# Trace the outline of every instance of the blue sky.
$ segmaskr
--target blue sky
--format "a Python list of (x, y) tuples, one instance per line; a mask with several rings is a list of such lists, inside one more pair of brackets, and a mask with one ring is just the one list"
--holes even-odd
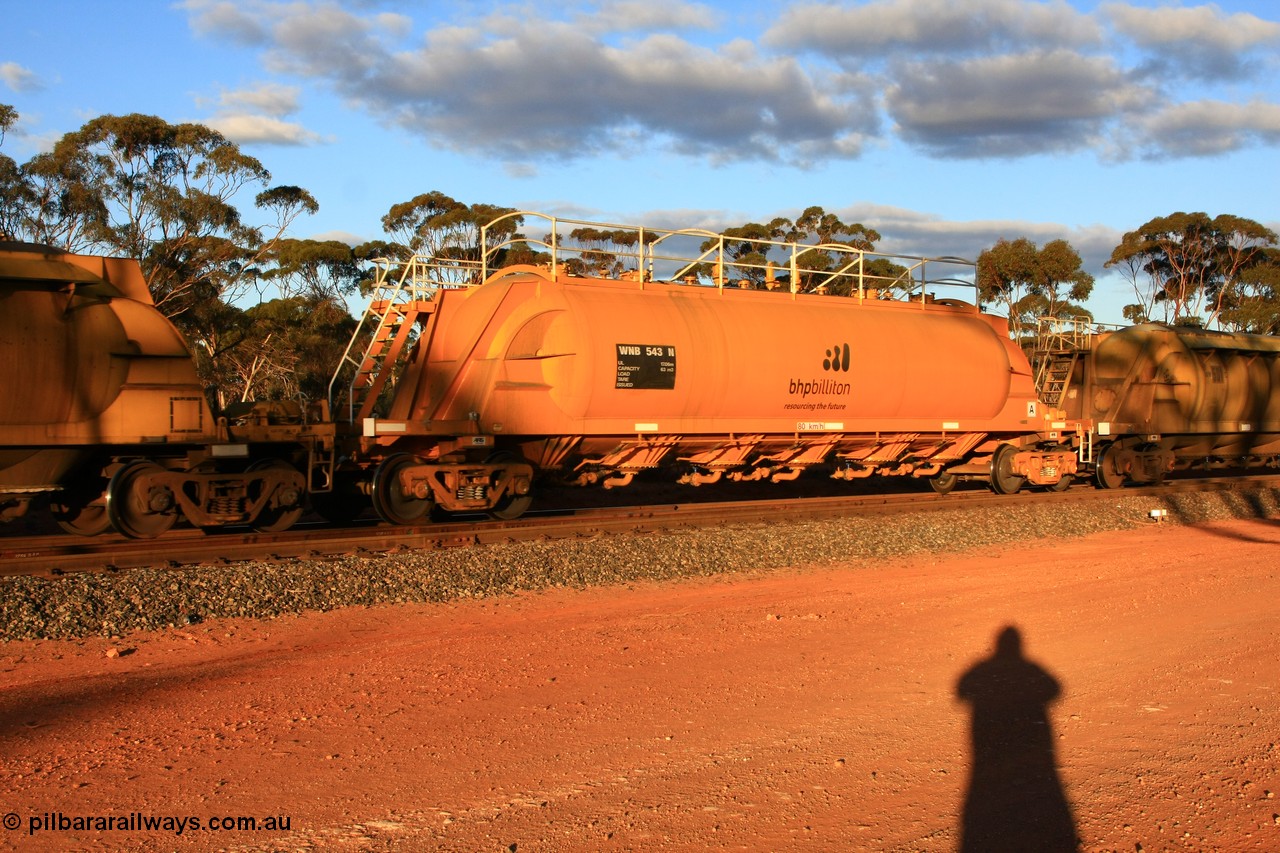
[(874, 0), (870, 2), (680, 2), (676, 0), (483, 4), (421, 0), (0, 1), (7, 34), (0, 52), (0, 99), (21, 113), (0, 150), (21, 163), (95, 116), (138, 112), (214, 126), (264, 163), (276, 183), (304, 186), (320, 201), (320, 213), (295, 224), (293, 237), (383, 237), (379, 221), (392, 205), (435, 189), (455, 198), (617, 223), (715, 228), (797, 214), (812, 204), (880, 231), (883, 251), (973, 258), (1000, 237), (1071, 241), (1100, 281), (1089, 304), (1100, 321), (1118, 322), (1130, 287), (1100, 267), (1124, 232), (1175, 210), (1237, 214), (1280, 229), (1280, 5), (1268, 0), (1216, 4), (1005, 0)]

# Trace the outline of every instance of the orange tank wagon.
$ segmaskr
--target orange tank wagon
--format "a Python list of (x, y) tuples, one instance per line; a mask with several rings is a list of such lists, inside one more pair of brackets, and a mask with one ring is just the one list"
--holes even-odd
[[(1074, 474), (1077, 458), (1061, 436), (1066, 424), (1039, 400), (1028, 360), (1009, 338), (1005, 319), (980, 313), (973, 303), (939, 295), (944, 289), (971, 288), (972, 265), (953, 259), (896, 258), (890, 268), (849, 247), (825, 247), (822, 268), (806, 269), (802, 261), (813, 247), (776, 243), (779, 263), (746, 272), (720, 255), (690, 261), (660, 282), (642, 254), (633, 268), (614, 279), (581, 273), (555, 256), (545, 267), (521, 266), (495, 270), (475, 286), (451, 286), (436, 280), (429, 291), (383, 299), (376, 318), (387, 350), (404, 337), (391, 329), (407, 322), (420, 330), (383, 415), (374, 417), (370, 394), (353, 394), (352, 414), (363, 423), (366, 456), (385, 456), (371, 487), (374, 506), (389, 520), (412, 522), (434, 505), (450, 511), (481, 507), (496, 483), (503, 492), (497, 511), (517, 511), (526, 505), (532, 477), (551, 472), (578, 484), (625, 485), (643, 471), (675, 467), (682, 482), (696, 485), (721, 480), (792, 480), (809, 467), (826, 466), (842, 479), (887, 475), (924, 477), (946, 492), (962, 477), (989, 480), (997, 491), (1014, 492), (1025, 482), (1054, 487)], [(360, 363), (376, 364), (377, 348)]]
[(290, 525), (303, 511), (308, 483), (303, 472), (333, 448), (333, 425), (309, 424), (296, 404), (248, 404), (214, 418), (182, 335), (156, 308), (135, 260), (82, 256), (32, 244), (5, 242), (0, 243), (0, 494), (0, 519), (24, 516), (34, 501), (47, 501), (56, 520), (68, 531), (89, 535), (113, 528), (132, 536), (155, 537), (183, 517), (200, 527), (251, 522), (268, 531)]
[(1192, 468), (1239, 468), (1280, 467), (1280, 338), (1230, 333), (1150, 323), (1121, 329), (1096, 331), (1059, 323), (1058, 333), (1041, 337), (1051, 343), (1038, 356), (1047, 399), (1086, 427), (1082, 435), (1097, 444), (1082, 455), (1093, 464), (1097, 484), (1111, 489), (1128, 483), (1157, 483), (1173, 470)]

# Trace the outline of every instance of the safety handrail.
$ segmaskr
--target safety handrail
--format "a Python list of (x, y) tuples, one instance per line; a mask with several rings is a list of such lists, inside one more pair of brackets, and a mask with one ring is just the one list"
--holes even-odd
[[(972, 303), (978, 304), (974, 262), (951, 256), (927, 257), (876, 252), (840, 243), (815, 244), (727, 235), (704, 229), (667, 229), (565, 218), (533, 211), (511, 211), (482, 227), (479, 251), (482, 281), (495, 271), (500, 251), (521, 244), (543, 251), (553, 280), (557, 279), (569, 261), (605, 257), (613, 260), (615, 268), (608, 277), (634, 277), (642, 283), (652, 281), (682, 282), (690, 278), (722, 289), (727, 285), (745, 283), (780, 290), (779, 272), (787, 277), (786, 287), (794, 294), (828, 292), (839, 289), (863, 298), (897, 290), (913, 301), (927, 302), (941, 288), (959, 287), (973, 291)], [(576, 241), (569, 232), (579, 227), (626, 237), (605, 249)], [(544, 239), (510, 233), (510, 219), (542, 221), (548, 229)], [(879, 259), (897, 268), (892, 274), (874, 273), (868, 268)], [(680, 239), (695, 241), (693, 250), (672, 248)], [(729, 244), (744, 249), (736, 257), (728, 250)], [(814, 261), (801, 260), (811, 253)], [(490, 234), (501, 235), (490, 243)], [(931, 276), (930, 268), (942, 270)]]

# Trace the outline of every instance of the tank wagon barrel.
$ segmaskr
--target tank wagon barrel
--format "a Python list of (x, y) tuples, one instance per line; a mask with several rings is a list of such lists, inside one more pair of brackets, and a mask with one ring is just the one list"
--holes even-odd
[[(1005, 320), (980, 313), (974, 298), (973, 264), (959, 259), (891, 256), (835, 244), (813, 245), (559, 219), (521, 212), (485, 228), (477, 261), (470, 269), (449, 258), (431, 274), (432, 263), (388, 264), (362, 325), (371, 341), (361, 356), (347, 358), (350, 380), (330, 403), (360, 427), (362, 465), (373, 471), (351, 472), (384, 519), (411, 523), (432, 510), (514, 512), (527, 505), (533, 477), (551, 474), (576, 485), (624, 486), (643, 472), (675, 465), (684, 484), (699, 485), (724, 479), (785, 481), (823, 465), (845, 480), (880, 475), (923, 476), (944, 493), (962, 479), (981, 479), (1009, 493), (1026, 483), (1055, 487), (1076, 471), (1076, 452), (1064, 443), (1065, 421), (1038, 400), (1028, 360), (1009, 338)], [(549, 232), (539, 240), (512, 233), (511, 221), (536, 216)], [(521, 250), (541, 253), (542, 265), (499, 266), (498, 259)], [(969, 300), (954, 298), (957, 287), (966, 289)]]

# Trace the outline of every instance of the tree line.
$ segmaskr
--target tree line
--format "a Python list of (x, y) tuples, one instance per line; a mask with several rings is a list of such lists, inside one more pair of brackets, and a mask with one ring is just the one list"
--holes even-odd
[[(301, 217), (318, 212), (318, 203), (304, 187), (272, 185), (270, 171), (216, 131), (195, 123), (171, 124), (151, 115), (101, 116), (61, 138), (52, 148), (20, 165), (0, 151), (0, 239), (40, 243), (73, 252), (128, 257), (138, 260), (157, 307), (189, 337), (203, 381), (213, 390), (218, 407), (240, 399), (324, 398), (331, 373), (356, 326), (345, 299), (370, 285), (375, 257), (401, 261), (416, 253), (463, 260), (477, 257), (480, 227), (512, 210), (488, 204), (461, 202), (435, 190), (393, 205), (380, 221), (385, 238), (351, 246), (339, 241), (298, 240), (288, 236)], [(1136, 300), (1123, 310), (1130, 322), (1160, 321), (1266, 334), (1280, 333), (1280, 251), (1274, 231), (1243, 217), (1179, 212), (1153, 219), (1123, 237), (1106, 264), (1130, 281)], [(1077, 251), (1064, 239), (1038, 245), (1026, 238), (1001, 239), (978, 257), (977, 283), (980, 301), (1007, 315), (1016, 339), (1030, 334), (1038, 316), (1091, 318), (1083, 304), (1095, 286)], [(882, 235), (861, 223), (848, 223), (816, 206), (798, 216), (726, 229), (725, 255), (761, 276), (766, 260), (760, 240), (814, 244), (804, 266), (821, 270), (824, 256), (819, 245), (834, 243), (871, 251)], [(571, 234), (583, 251), (574, 264), (617, 274), (617, 249), (633, 236), (584, 228)], [(0, 147), (20, 116), (13, 107), (0, 103)], [(530, 249), (507, 249), (501, 264), (541, 261)], [(517, 238), (518, 217), (509, 217), (497, 238)], [(878, 259), (872, 273), (892, 279), (894, 265)]]

